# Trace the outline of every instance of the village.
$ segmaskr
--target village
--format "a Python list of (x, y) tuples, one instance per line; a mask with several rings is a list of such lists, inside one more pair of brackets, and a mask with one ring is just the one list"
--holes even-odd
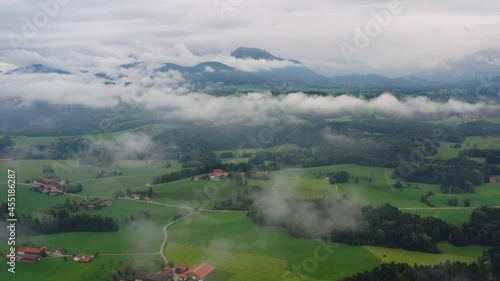
[[(134, 280), (137, 281), (202, 281), (207, 280), (214, 272), (216, 268), (208, 263), (197, 264), (192, 266), (182, 264), (175, 266), (171, 262), (167, 267), (156, 273), (143, 271), (135, 273)], [(63, 258), (68, 261), (72, 260), (79, 263), (89, 263), (98, 258), (99, 252), (92, 255), (83, 253), (75, 254), (72, 255), (68, 254), (68, 250), (62, 247), (56, 247), (53, 252), (49, 252), (47, 246), (35, 247), (20, 246), (17, 250), (17, 255), (14, 257), (16, 261), (21, 261), (27, 263), (35, 263), (40, 261), (44, 258)], [(12, 256), (8, 255), (7, 254), (6, 259), (11, 261)]]
[[(169, 263), (166, 267), (156, 273), (143, 271), (137, 272), (134, 276), (134, 281), (203, 281), (210, 277), (215, 270), (215, 267), (207, 263), (196, 264), (192, 266), (181, 264), (175, 267), (173, 263)], [(73, 261), (79, 263), (89, 263), (98, 258), (99, 253), (91, 254), (82, 253), (74, 254), (69, 254), (67, 249), (59, 246), (50, 251), (47, 246), (34, 247), (34, 245), (25, 245), (17, 247), (16, 256), (6, 255), (7, 260), (15, 259), (17, 261), (27, 263), (35, 263), (39, 262), (45, 258), (62, 258), (66, 261)], [(47, 177), (33, 180), (31, 191), (38, 192), (50, 196), (55, 196), (64, 195), (67, 184), (65, 180), (55, 177)], [(73, 201), (78, 208), (90, 211), (95, 211), (112, 205), (112, 200), (93, 198), (89, 199), (89, 196), (81, 196), (85, 198), (80, 201)], [(152, 202), (153, 198), (152, 190), (145, 192), (132, 192), (128, 189), (125, 196), (118, 198), (125, 199)], [(212, 173), (202, 176), (196, 176), (192, 179), (197, 180), (205, 179), (218, 181), (229, 178), (229, 172), (218, 169), (214, 169)]]

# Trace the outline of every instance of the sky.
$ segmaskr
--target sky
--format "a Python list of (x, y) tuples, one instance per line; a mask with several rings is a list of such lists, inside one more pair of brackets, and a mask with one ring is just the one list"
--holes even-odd
[[(255, 47), (267, 50), (276, 56), (300, 60), (307, 66), (320, 73), (329, 76), (352, 73), (366, 73), (373, 72), (394, 77), (409, 74), (433, 67), (443, 61), (464, 56), (481, 50), (500, 47), (500, 18), (498, 14), (500, 2), (492, 0), (467, 1), (463, 0), (419, 1), (339, 0), (267, 0), (153, 0), (143, 1), (129, 0), (87, 1), (65, 0), (1, 0), (0, 5), (0, 70), (9, 64), (22, 65), (41, 63), (70, 70), (85, 67), (95, 67), (104, 68), (133, 61), (130, 55), (142, 61), (161, 63), (170, 62), (192, 65), (207, 59), (216, 58), (224, 62), (238, 64), (229, 58), (230, 52), (240, 46)], [(247, 69), (254, 70), (255, 66), (251, 65)]]

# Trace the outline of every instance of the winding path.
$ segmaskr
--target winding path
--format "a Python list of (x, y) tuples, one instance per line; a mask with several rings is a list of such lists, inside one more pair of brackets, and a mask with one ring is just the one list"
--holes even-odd
[(164, 226), (163, 231), (164, 235), (164, 239), (160, 247), (160, 254), (167, 265), (169, 262), (164, 253), (164, 248), (166, 244), (168, 239), (168, 235), (167, 230), (169, 226), (173, 225), (173, 224), (191, 216), (198, 214), (198, 212), (197, 212), (190, 214), (172, 222)]

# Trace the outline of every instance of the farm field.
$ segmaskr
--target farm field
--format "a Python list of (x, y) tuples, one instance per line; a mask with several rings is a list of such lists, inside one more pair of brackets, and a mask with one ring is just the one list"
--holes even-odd
[[(321, 244), (316, 241), (293, 239), (280, 229), (257, 227), (244, 214), (226, 213), (222, 214), (214, 213), (204, 213), (174, 225), (169, 229), (169, 241), (165, 255), (175, 261), (187, 261), (193, 263), (208, 261), (222, 270), (220, 280), (245, 280), (246, 275), (259, 276), (259, 280), (274, 280), (278, 277), (296, 275), (296, 268), (303, 265), (304, 261), (314, 255), (314, 250), (328, 245), (331, 251), (324, 263), (328, 263), (329, 267), (321, 267), (309, 274), (309, 280), (338, 280), (359, 271), (370, 269), (385, 262), (398, 261), (406, 261), (412, 264), (431, 265), (449, 260), (473, 263), (482, 252), (482, 248), (478, 247), (457, 248), (449, 245), (439, 245), (444, 254), (431, 254), (376, 247), (351, 246), (335, 243)], [(241, 241), (255, 241), (252, 243), (241, 243)]]
[(102, 281), (109, 281), (110, 273), (117, 270), (126, 264), (132, 264), (140, 266), (145, 265), (149, 265), (155, 268), (159, 268), (157, 263), (161, 258), (157, 258), (145, 256), (149, 258), (144, 259), (144, 256), (104, 256), (102, 255), (92, 262), (87, 264), (77, 263), (71, 260), (66, 261), (62, 258), (50, 258), (34, 264), (29, 263), (18, 263), (16, 269), (16, 274), (7, 275), (3, 272), (7, 272), (7, 267), (6, 263), (0, 263), (0, 276), (1, 280), (18, 281), (34, 280), (47, 281), (61, 280), (68, 281), (79, 281), (83, 280)]
[(445, 142), (441, 142), (441, 144), (436, 155), (428, 157), (434, 159), (448, 159), (455, 158), (459, 156), (460, 151), (468, 149), (478, 148), (479, 149), (500, 149), (500, 137), (482, 137), (476, 136), (474, 137), (467, 137), (463, 143), (461, 148), (452, 148), (454, 143)]
[[(298, 267), (314, 254), (314, 250), (322, 245), (316, 241), (296, 239), (279, 229), (257, 227), (242, 213), (228, 213), (204, 212), (170, 226), (167, 246), (164, 250), (167, 257), (176, 263), (192, 264), (206, 262), (217, 266), (216, 279), (224, 281), (246, 280), (250, 273), (262, 280), (274, 280), (289, 276), (297, 276)], [(161, 204), (211, 209), (215, 201), (235, 197), (235, 191), (231, 181), (194, 181), (189, 178), (152, 186), (154, 193), (154, 203), (115, 198), (112, 206), (94, 212), (80, 211), (84, 213), (112, 217), (120, 223), (120, 231), (111, 233), (69, 233), (22, 237), (19, 241), (24, 242), (28, 241), (51, 248), (58, 246), (67, 247), (72, 254), (83, 252), (92, 254), (98, 252), (103, 255), (87, 271), (80, 269), (81, 264), (70, 262), (68, 267), (76, 272), (83, 271), (80, 276), (98, 276), (101, 261), (112, 260), (107, 254), (118, 255), (116, 261), (131, 262), (137, 257), (152, 264), (161, 259), (158, 253), (163, 238), (162, 227), (171, 221), (181, 210)], [(338, 184), (339, 195), (360, 204), (379, 205), (389, 203), (411, 213), (437, 217), (458, 225), (468, 220), (473, 208), (451, 208), (447, 206), (448, 194), (442, 194), (437, 185), (430, 185), (410, 183), (410, 187), (399, 190), (392, 187), (391, 176), (393, 169), (352, 165), (331, 166), (308, 168), (291, 168), (273, 172), (273, 181), (249, 179), (249, 185), (259, 185), (271, 191), (297, 198), (336, 198), (336, 188), (323, 178), (326, 173), (337, 171), (347, 171), (355, 176), (373, 179)], [(52, 197), (30, 191), (28, 185), (19, 182), (17, 192), (19, 204), (17, 212), (41, 216), (46, 208), (70, 200), (80, 200), (85, 196), (105, 198), (110, 197), (117, 191), (125, 191), (128, 187), (133, 191), (147, 191), (147, 185), (156, 176), (166, 172), (179, 170), (181, 165), (176, 161), (168, 161), (170, 168), (165, 167), (166, 162), (142, 161), (121, 161), (105, 170), (123, 172), (120, 176), (95, 179), (98, 168), (80, 164), (76, 161), (69, 161), (52, 175), (66, 177), (76, 183), (81, 182), (85, 190), (77, 195)], [(377, 247), (351, 246), (335, 243), (327, 243), (332, 252), (325, 261), (330, 266), (322, 266), (308, 274), (311, 281), (337, 280), (361, 271), (368, 270), (384, 262), (401, 261), (425, 265), (438, 263), (446, 260), (472, 262), (482, 253), (483, 247), (458, 248), (445, 244), (439, 246), (443, 254), (429, 254)], [(42, 160), (24, 160), (0, 164), (1, 169), (15, 168), (21, 180), (48, 176), (41, 171), (44, 165), (54, 165), (54, 161)], [(475, 194), (453, 195), (461, 202), (466, 198), (472, 200), (472, 206), (495, 205), (500, 195), (500, 184), (488, 184), (477, 188)], [(420, 201), (420, 197), (429, 191), (435, 192), (429, 199), (438, 208), (430, 209)], [(152, 215), (151, 220), (130, 222), (130, 217), (137, 217), (140, 211), (146, 211)], [(48, 268), (57, 268), (63, 260), (47, 259), (35, 265), (46, 263)], [(0, 182), (6, 182), (5, 175), (0, 175)], [(19, 270), (31, 265), (21, 264)], [(0, 245), (6, 245), (5, 241), (0, 241)], [(0, 252), (7, 250), (2, 246)]]

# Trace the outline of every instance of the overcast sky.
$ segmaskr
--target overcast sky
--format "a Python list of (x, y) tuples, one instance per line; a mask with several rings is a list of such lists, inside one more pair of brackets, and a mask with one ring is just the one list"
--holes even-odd
[[(195, 55), (224, 57), (239, 46), (257, 47), (267, 50), (276, 56), (297, 59), (321, 73), (331, 75), (355, 72), (373, 72), (394, 76), (408, 74), (452, 58), (460, 57), (486, 48), (498, 48), (500, 44), (500, 0), (446, 0), (434, 1), (426, 0), (400, 1), (400, 7), (392, 11), (387, 7), (390, 1), (368, 0), (194, 0), (149, 0), (145, 1), (129, 0), (41, 0), (40, 3), (59, 1), (57, 11), (48, 16), (48, 22), (44, 24), (44, 11), (36, 0), (1, 0), (0, 5), (0, 62), (19, 64), (44, 63), (57, 67), (70, 68), (114, 65), (130, 61), (129, 55), (134, 55), (140, 60), (152, 62), (165, 62), (173, 60), (178, 63), (191, 64), (202, 60)], [(368, 43), (360, 47), (355, 44), (356, 28), (363, 30), (375, 20), (373, 13), (381, 11), (385, 14), (390, 13), (390, 19), (371, 29), (373, 35)], [(357, 47), (348, 60), (341, 50), (340, 45)], [(28, 30), (26, 20), (32, 23), (35, 15), (37, 31)]]

